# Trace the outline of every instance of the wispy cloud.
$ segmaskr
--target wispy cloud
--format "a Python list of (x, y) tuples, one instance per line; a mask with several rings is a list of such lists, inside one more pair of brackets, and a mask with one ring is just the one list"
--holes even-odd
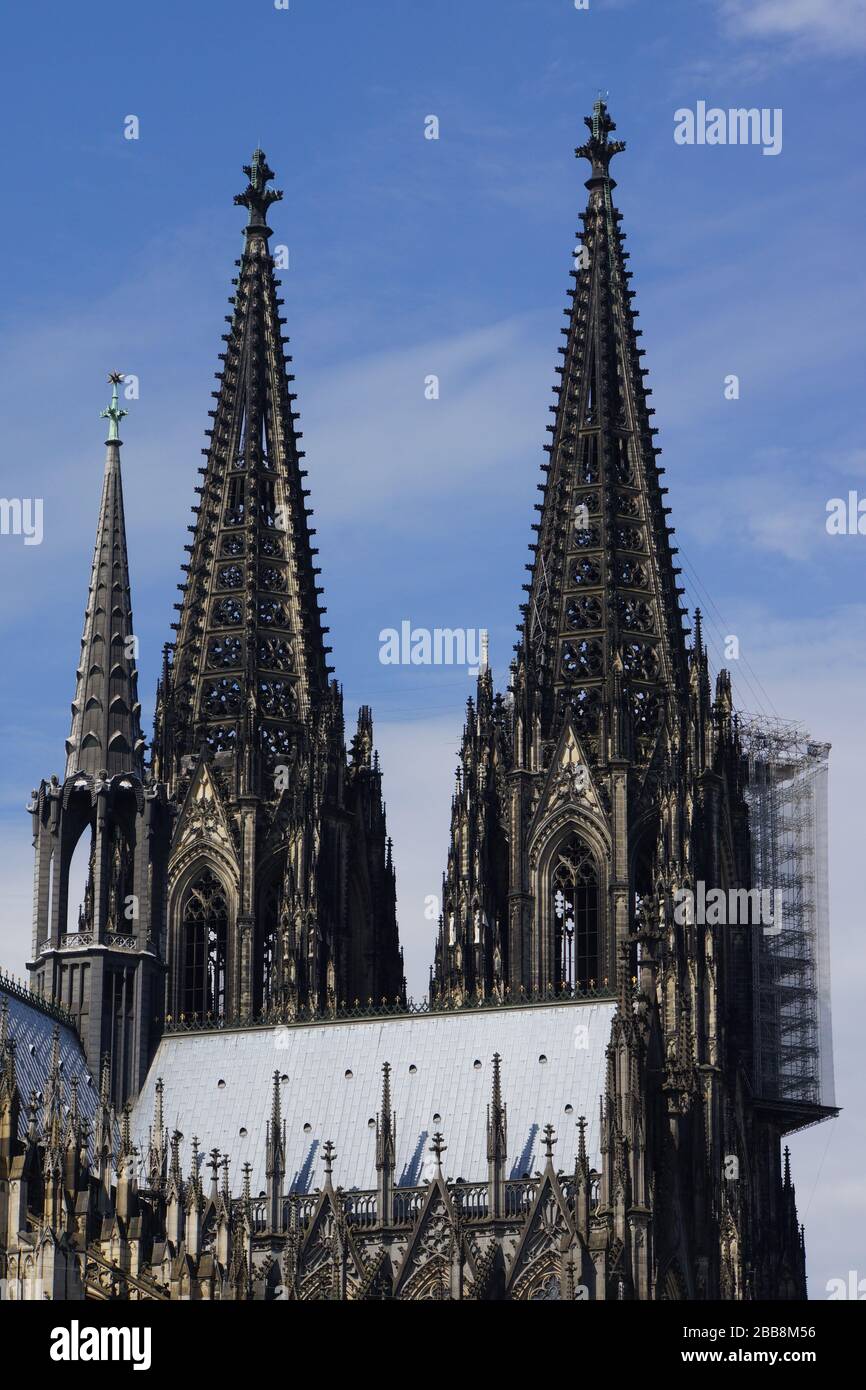
[(816, 51), (841, 56), (866, 51), (866, 0), (722, 0), (722, 16), (728, 30), (733, 36), (773, 41), (788, 41), (799, 54), (814, 58)]

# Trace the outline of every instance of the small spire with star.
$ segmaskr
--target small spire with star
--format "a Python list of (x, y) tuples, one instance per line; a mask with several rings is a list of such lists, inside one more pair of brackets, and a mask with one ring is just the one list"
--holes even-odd
[[(137, 646), (134, 635), (122, 489), (119, 422), (128, 413), (119, 406), (118, 391), (125, 374), (112, 371), (107, 379), (112, 387), (111, 403), (99, 416), (109, 421), (101, 498), (80, 653), (77, 666), (70, 732), (66, 744), (66, 776), (81, 773), (142, 774), (145, 743), (140, 726), (140, 705), (137, 694)], [(100, 597), (106, 576), (110, 576), (113, 598), (109, 604)], [(124, 699), (113, 698), (122, 681)], [(112, 653), (111, 664), (105, 662), (108, 651)]]
[(111, 402), (107, 408), (101, 412), (100, 418), (106, 418), (110, 421), (107, 443), (120, 443), (119, 432), (119, 422), (129, 413), (120, 407), (118, 397), (118, 386), (124, 379), (125, 374), (116, 372), (110, 372), (107, 380), (112, 387)]

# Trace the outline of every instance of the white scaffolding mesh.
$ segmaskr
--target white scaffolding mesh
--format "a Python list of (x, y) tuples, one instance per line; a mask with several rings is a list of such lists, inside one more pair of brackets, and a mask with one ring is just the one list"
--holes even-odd
[(750, 810), (752, 887), (781, 892), (781, 931), (762, 931), (753, 960), (755, 1078), (758, 1091), (765, 1098), (832, 1106), (835, 1102), (830, 1001), (827, 801), (829, 744), (814, 742), (800, 726), (745, 714), (739, 724), (750, 773), (746, 797)]

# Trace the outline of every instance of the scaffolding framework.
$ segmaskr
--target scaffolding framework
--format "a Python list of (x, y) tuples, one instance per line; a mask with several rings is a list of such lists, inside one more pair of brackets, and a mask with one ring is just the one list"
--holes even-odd
[(754, 1044), (755, 1081), (759, 1094), (767, 1099), (828, 1106), (835, 1105), (830, 998), (828, 864), (828, 771), (830, 744), (813, 741), (801, 725), (745, 714), (739, 724), (748, 766), (747, 800), (750, 814), (752, 887), (781, 894), (781, 921), (761, 930), (757, 949), (753, 954)]

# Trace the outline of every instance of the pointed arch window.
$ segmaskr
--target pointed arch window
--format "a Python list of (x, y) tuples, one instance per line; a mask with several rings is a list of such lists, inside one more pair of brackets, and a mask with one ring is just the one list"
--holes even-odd
[(228, 904), (224, 886), (210, 869), (204, 869), (190, 886), (183, 910), (182, 925), (182, 1013), (187, 1014), (221, 1017), (225, 1014), (226, 994), (228, 920)]
[(262, 894), (260, 906), (261, 934), (261, 989), (263, 1010), (277, 1003), (278, 985), (278, 936), (280, 925), (281, 885), (279, 878), (275, 877), (267, 886)]
[(554, 967), (557, 973), (557, 987), (569, 991), (596, 983), (599, 977), (598, 873), (594, 857), (586, 844), (574, 833), (560, 848), (555, 857), (551, 878), (551, 892), (554, 929)]

